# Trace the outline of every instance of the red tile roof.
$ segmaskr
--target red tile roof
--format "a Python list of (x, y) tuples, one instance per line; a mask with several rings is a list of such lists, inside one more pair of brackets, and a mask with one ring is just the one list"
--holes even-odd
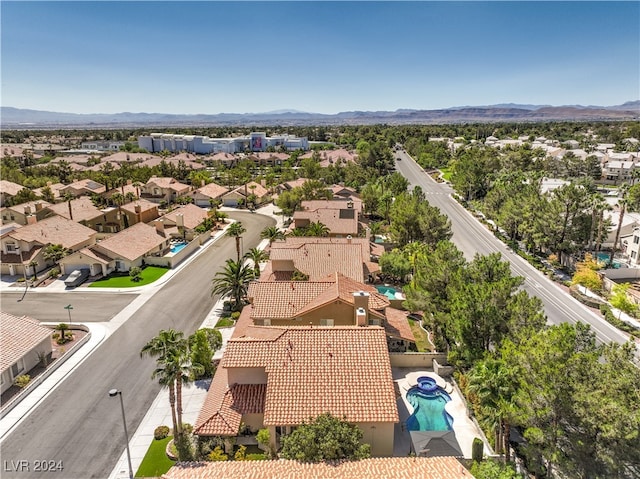
[(388, 458), (371, 458), (358, 461), (305, 463), (289, 460), (257, 461), (238, 461), (183, 463), (174, 466), (161, 477), (165, 479), (332, 479), (474, 479), (459, 461), (452, 457), (390, 457)]
[(71, 206), (72, 218), (71, 217), (69, 211), (69, 202), (66, 201), (48, 206), (47, 208), (55, 214), (68, 219), (72, 219), (74, 222), (89, 221), (103, 215), (103, 212), (93, 204), (92, 200), (87, 196), (83, 196), (70, 201)]
[(173, 178), (169, 177), (151, 177), (145, 185), (145, 187), (156, 186), (162, 189), (169, 189), (174, 191), (178, 193), (187, 192), (190, 190), (190, 186), (185, 184), (181, 183)]
[(246, 336), (229, 340), (220, 367), (227, 369), (231, 379), (231, 368), (264, 368), (267, 378), (264, 417), (264, 425), (298, 425), (327, 411), (350, 422), (395, 422), (399, 420), (384, 329), (377, 327), (303, 327), (299, 328), (249, 327)]
[(36, 320), (26, 316), (18, 317), (5, 312), (0, 312), (0, 371), (4, 371), (47, 338), (51, 336), (52, 330), (43, 326)]
[(189, 204), (178, 207), (160, 218), (165, 220), (165, 225), (168, 226), (177, 225), (178, 219), (178, 215), (182, 214), (183, 220), (183, 225), (186, 229), (191, 230), (195, 229), (199, 225), (209, 216), (206, 210), (193, 204)]
[(229, 191), (228, 188), (225, 187), (212, 182), (204, 186), (199, 188), (192, 193), (192, 197), (196, 192), (202, 195), (210, 198), (215, 199), (220, 197)]
[(0, 191), (6, 195), (10, 196), (14, 196), (25, 187), (21, 185), (5, 180), (0, 180)]
[(244, 184), (231, 192), (232, 193), (234, 192), (245, 196), (245, 189), (247, 196), (253, 194), (258, 198), (262, 198), (268, 195), (269, 191), (264, 187), (258, 183), (252, 181), (246, 184), (246, 189)]
[(96, 231), (80, 224), (57, 215), (42, 220), (35, 224), (24, 226), (10, 233), (9, 236), (19, 240), (31, 243), (37, 242), (43, 245), (54, 244), (60, 244), (65, 248), (76, 248), (78, 244), (88, 241), (95, 237)]
[(399, 338), (414, 342), (416, 341), (415, 337), (408, 322), (407, 317), (409, 313), (408, 311), (403, 311), (389, 307), (385, 311), (386, 320), (384, 327), (387, 334), (392, 337)]
[(163, 235), (158, 233), (155, 227), (142, 223), (138, 223), (98, 243), (96, 250), (103, 249), (112, 254), (133, 261), (148, 253), (168, 240), (168, 235)]

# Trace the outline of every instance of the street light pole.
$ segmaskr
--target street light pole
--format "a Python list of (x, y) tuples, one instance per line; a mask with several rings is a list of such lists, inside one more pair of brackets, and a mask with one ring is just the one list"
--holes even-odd
[(71, 304), (68, 305), (63, 308), (66, 309), (68, 311), (69, 321), (69, 330), (70, 330), (72, 335), (73, 335), (72, 331), (71, 322), (71, 311), (73, 308)]
[(112, 389), (108, 392), (110, 397), (114, 397), (119, 394), (120, 398), (120, 401), (123, 421), (125, 438), (126, 449), (128, 462), (129, 474), (129, 479), (133, 479), (134, 477), (132, 467), (130, 451), (129, 446), (129, 438), (127, 430), (125, 414), (124, 406), (123, 401), (122, 392), (117, 389)]

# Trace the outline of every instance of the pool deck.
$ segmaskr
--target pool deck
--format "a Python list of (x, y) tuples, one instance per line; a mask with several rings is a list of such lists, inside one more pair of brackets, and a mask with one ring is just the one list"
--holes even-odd
[[(432, 377), (439, 386), (449, 394), (451, 401), (446, 404), (445, 409), (453, 418), (453, 430), (465, 458), (471, 460), (472, 444), (474, 437), (484, 438), (468, 415), (464, 399), (456, 391), (452, 384), (433, 372), (425, 369), (401, 368), (392, 368), (393, 381), (397, 383), (400, 396), (397, 400), (400, 422), (395, 426), (394, 437), (394, 456), (407, 456), (411, 451), (411, 439), (405, 425), (406, 421), (413, 411), (413, 406), (407, 401), (406, 394), (409, 389), (417, 384), (417, 379), (422, 376)], [(485, 442), (485, 455), (492, 454), (491, 447)]]

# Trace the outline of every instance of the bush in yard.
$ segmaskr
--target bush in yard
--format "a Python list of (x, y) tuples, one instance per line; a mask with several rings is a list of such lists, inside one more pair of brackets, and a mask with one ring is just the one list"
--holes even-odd
[(216, 446), (214, 450), (208, 455), (208, 460), (211, 461), (227, 461), (228, 459), (228, 455), (224, 453), (224, 452), (220, 446)]
[(31, 379), (29, 375), (27, 374), (22, 374), (24, 375), (20, 375), (15, 378), (15, 385), (21, 388), (22, 388), (26, 387), (29, 383)]
[(363, 433), (357, 426), (337, 418), (328, 413), (316, 417), (311, 423), (301, 425), (292, 433), (282, 438), (283, 444), (281, 454), (282, 458), (308, 462), (320, 462), (328, 460), (358, 460), (370, 457), (370, 444), (360, 444)]
[(142, 279), (142, 269), (139, 267), (132, 267), (129, 272), (129, 276), (130, 276), (132, 281), (137, 282), (141, 281)]
[(235, 311), (231, 313), (231, 318), (234, 320), (238, 320), (239, 318), (241, 313), (237, 311)]
[(154, 439), (159, 440), (165, 439), (169, 434), (170, 430), (169, 426), (163, 425), (162, 425), (155, 428), (154, 433)]
[(484, 446), (483, 441), (479, 438), (475, 437), (472, 443), (472, 458), (474, 462), (481, 462), (483, 458), (483, 450)]

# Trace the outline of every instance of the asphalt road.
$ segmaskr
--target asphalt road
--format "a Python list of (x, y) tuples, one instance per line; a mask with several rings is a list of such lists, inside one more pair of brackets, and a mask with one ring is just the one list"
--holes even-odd
[(421, 169), (406, 152), (397, 152), (395, 156), (402, 156), (402, 161), (396, 161), (396, 169), (414, 186), (419, 185), (425, 193), (429, 203), (439, 208), (451, 221), (453, 235), (452, 240), (469, 260), (477, 253), (484, 255), (498, 252), (510, 263), (513, 274), (525, 278), (524, 288), (530, 295), (539, 297), (543, 302), (548, 321), (553, 324), (565, 322), (575, 323), (579, 321), (590, 324), (598, 340), (603, 343), (615, 342), (622, 343), (628, 341), (629, 336), (613, 327), (597, 314), (590, 310), (573, 298), (565, 291), (522, 258), (514, 253), (456, 201), (451, 196), (453, 190), (447, 183), (438, 183)]
[[(108, 391), (114, 387), (123, 391), (128, 431), (133, 434), (160, 390), (160, 386), (150, 379), (155, 364), (153, 359), (140, 359), (139, 352), (145, 343), (161, 329), (175, 328), (189, 335), (201, 324), (215, 303), (210, 294), (211, 280), (227, 259), (236, 257), (234, 238), (223, 237), (167, 282), (162, 288), (103, 343), (49, 395), (2, 441), (1, 448), (0, 475), (3, 479), (10, 478), (30, 479), (35, 478), (84, 479), (108, 477), (124, 449), (122, 416), (118, 399), (108, 397)], [(242, 221), (247, 230), (243, 237), (245, 251), (260, 243), (259, 233), (266, 227), (276, 223), (273, 219), (257, 214), (234, 212), (229, 216)], [(40, 472), (33, 471), (37, 461), (54, 461), (64, 466), (62, 471)], [(31, 470), (18, 472), (10, 470), (20, 461), (29, 466)]]
[(136, 298), (138, 294), (112, 293), (101, 293), (93, 292), (89, 289), (82, 288), (83, 292), (76, 290), (71, 294), (51, 293), (44, 293), (28, 291), (23, 300), (18, 302), (22, 297), (22, 293), (2, 292), (2, 311), (18, 316), (26, 315), (35, 318), (43, 322), (68, 322), (68, 311), (63, 308), (69, 304), (72, 304), (71, 318), (72, 322), (104, 322), (110, 320), (127, 305)]

